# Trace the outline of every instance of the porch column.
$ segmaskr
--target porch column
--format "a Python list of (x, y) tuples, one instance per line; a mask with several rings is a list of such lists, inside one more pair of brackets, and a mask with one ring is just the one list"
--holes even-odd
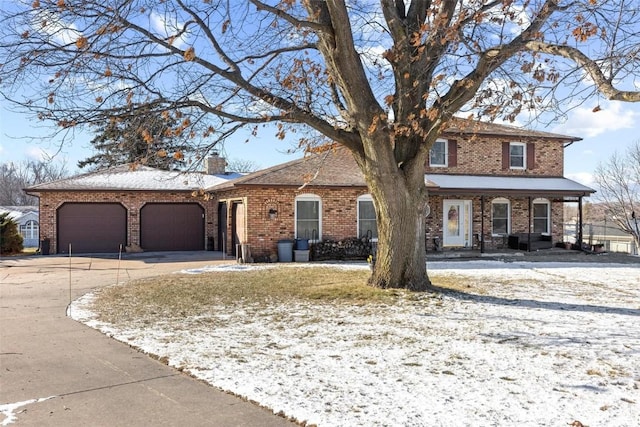
[(530, 196), (528, 197), (529, 205), (528, 207), (529, 209), (528, 232), (528, 252), (532, 251), (531, 250), (531, 237), (532, 211), (532, 197)]
[(481, 206), (481, 221), (480, 242), (480, 250), (481, 254), (486, 252), (485, 251), (485, 243), (484, 239), (485, 223), (485, 199), (484, 195), (482, 195), (480, 200)]
[(578, 201), (579, 205), (578, 206), (578, 223), (577, 238), (577, 242), (576, 242), (579, 246), (581, 250), (582, 248), (583, 232), (583, 215), (582, 202), (583, 196), (579, 196)]

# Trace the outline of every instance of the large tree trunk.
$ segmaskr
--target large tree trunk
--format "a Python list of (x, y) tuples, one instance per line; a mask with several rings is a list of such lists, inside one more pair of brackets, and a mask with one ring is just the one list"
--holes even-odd
[(393, 151), (388, 144), (376, 144), (376, 150), (364, 150), (368, 154), (358, 159), (375, 204), (378, 232), (378, 240), (377, 253), (373, 273), (369, 280), (370, 285), (382, 288), (402, 288), (414, 291), (425, 291), (432, 288), (426, 269), (425, 232), (425, 214), (428, 201), (426, 185), (424, 179), (424, 159), (419, 155), (414, 158), (414, 164), (398, 164)]

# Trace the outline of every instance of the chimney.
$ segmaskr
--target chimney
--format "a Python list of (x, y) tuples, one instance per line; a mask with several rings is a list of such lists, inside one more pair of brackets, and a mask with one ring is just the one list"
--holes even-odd
[(226, 173), (225, 169), (227, 164), (225, 158), (219, 157), (219, 153), (217, 151), (213, 151), (210, 157), (207, 158), (207, 167), (206, 172), (210, 175), (217, 175)]

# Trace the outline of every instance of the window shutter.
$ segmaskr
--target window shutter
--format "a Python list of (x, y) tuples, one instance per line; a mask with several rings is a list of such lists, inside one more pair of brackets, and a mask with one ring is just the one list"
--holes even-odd
[(535, 169), (536, 164), (535, 163), (535, 145), (532, 143), (527, 143), (527, 170), (531, 170)]
[(453, 167), (457, 166), (457, 140), (448, 140), (448, 165), (449, 167)]
[(510, 144), (507, 140), (502, 143), (502, 169), (507, 171), (510, 167), (510, 154), (509, 150), (510, 148)]

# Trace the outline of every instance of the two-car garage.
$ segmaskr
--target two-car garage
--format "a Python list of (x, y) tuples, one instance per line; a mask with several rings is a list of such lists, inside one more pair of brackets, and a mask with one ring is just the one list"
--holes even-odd
[(140, 230), (140, 246), (146, 251), (182, 251), (203, 250), (205, 246), (205, 213), (203, 207), (196, 203), (148, 203), (132, 215), (127, 216), (127, 209), (122, 203), (64, 203), (57, 209), (57, 253), (69, 253), (69, 249), (74, 253), (116, 253), (131, 241), (128, 235), (128, 217), (133, 221), (139, 217), (139, 227), (132, 226), (131, 230)]

